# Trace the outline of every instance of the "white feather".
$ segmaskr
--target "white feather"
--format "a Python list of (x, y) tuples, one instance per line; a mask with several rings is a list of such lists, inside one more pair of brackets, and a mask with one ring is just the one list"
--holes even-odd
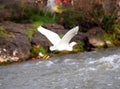
[(58, 44), (60, 42), (61, 38), (60, 39), (59, 35), (52, 31), (46, 29), (41, 26), (39, 26), (37, 30), (45, 36), (46, 36), (49, 41), (54, 45)]

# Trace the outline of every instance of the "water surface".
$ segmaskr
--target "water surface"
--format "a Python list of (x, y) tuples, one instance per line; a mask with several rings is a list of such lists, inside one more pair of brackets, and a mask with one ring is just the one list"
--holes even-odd
[(51, 60), (43, 61), (39, 60), (26, 62), (25, 63), (15, 64), (4, 66), (0, 66), (0, 89), (120, 89), (120, 48), (115, 48), (117, 49), (111, 49), (99, 51), (88, 52), (73, 54), (68, 55), (54, 58), (49, 59)]

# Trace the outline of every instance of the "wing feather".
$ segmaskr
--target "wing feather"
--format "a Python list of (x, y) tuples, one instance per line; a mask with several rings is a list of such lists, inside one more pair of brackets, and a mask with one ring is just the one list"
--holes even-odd
[(47, 37), (48, 40), (54, 45), (58, 44), (59, 43), (61, 39), (60, 39), (59, 35), (54, 32), (44, 28), (41, 26), (40, 25), (37, 29), (40, 33)]
[(61, 40), (59, 44), (69, 44), (70, 40), (76, 35), (79, 29), (79, 27), (77, 26), (73, 28), (66, 33)]

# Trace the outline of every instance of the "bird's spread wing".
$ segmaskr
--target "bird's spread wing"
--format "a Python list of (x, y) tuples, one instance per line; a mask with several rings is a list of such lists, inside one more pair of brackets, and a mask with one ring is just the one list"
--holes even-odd
[(56, 34), (56, 33), (44, 28), (41, 26), (40, 25), (37, 29), (40, 33), (47, 37), (48, 40), (54, 45), (58, 44), (60, 41), (61, 40), (58, 34)]
[(76, 35), (79, 29), (79, 27), (77, 26), (73, 28), (64, 35), (59, 44), (69, 44), (70, 40)]

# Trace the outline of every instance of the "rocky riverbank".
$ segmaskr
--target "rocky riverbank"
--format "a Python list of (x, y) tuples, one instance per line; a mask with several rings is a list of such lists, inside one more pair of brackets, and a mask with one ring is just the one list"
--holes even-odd
[[(30, 40), (27, 34), (33, 26), (30, 24), (21, 24), (10, 22), (2, 22), (4, 23), (0, 23), (1, 36), (0, 37), (0, 63), (4, 62), (8, 62), (23, 61), (28, 59), (29, 57), (30, 59), (30, 50), (33, 46), (34, 45), (39, 45), (45, 47), (46, 45), (46, 47), (51, 45), (49, 41), (42, 35), (38, 32), (37, 33), (37, 28), (35, 28), (36, 32), (33, 34), (31, 39)], [(79, 46), (81, 42), (85, 44), (84, 47), (85, 50), (95, 50), (92, 48), (98, 48), (102, 47), (102, 48), (110, 46), (108, 45), (113, 45), (109, 40), (108, 44), (107, 41), (103, 40), (100, 38), (98, 38), (98, 34), (100, 37), (106, 34), (105, 31), (98, 27), (93, 27), (95, 28), (90, 29), (86, 32), (83, 32), (79, 31), (79, 32), (72, 40), (76, 41), (78, 44)], [(63, 35), (70, 29), (65, 29), (62, 25), (56, 24), (46, 24), (42, 26), (53, 31), (61, 35)]]

